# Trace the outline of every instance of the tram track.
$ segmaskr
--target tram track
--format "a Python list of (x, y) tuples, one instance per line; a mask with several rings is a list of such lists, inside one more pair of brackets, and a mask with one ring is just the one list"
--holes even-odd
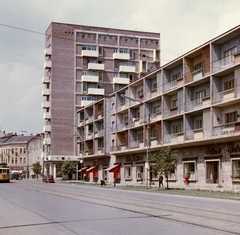
[(89, 194), (86, 195), (86, 192), (82, 192), (75, 187), (70, 190), (64, 191), (56, 187), (49, 188), (48, 186), (39, 184), (27, 185), (18, 184), (17, 186), (25, 189), (38, 191), (42, 193), (70, 199), (77, 200), (82, 202), (94, 204), (113, 208), (130, 212), (141, 215), (167, 220), (179, 223), (184, 223), (189, 225), (201, 227), (206, 229), (210, 229), (216, 232), (221, 232), (221, 234), (240, 234), (240, 228), (238, 228), (240, 223), (240, 212), (231, 212), (221, 209), (215, 209), (208, 207), (204, 207), (188, 204), (169, 203), (164, 201), (156, 201), (140, 198), (136, 201), (134, 197), (110, 195), (106, 191), (103, 193), (99, 191), (97, 195)]

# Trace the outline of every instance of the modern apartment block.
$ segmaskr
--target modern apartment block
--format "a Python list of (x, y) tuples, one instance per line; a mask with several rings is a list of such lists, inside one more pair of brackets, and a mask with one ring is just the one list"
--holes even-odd
[[(110, 183), (119, 183), (123, 185), (156, 185), (158, 178), (151, 171), (151, 160), (150, 155), (168, 146), (177, 151), (178, 155), (178, 163), (176, 169), (169, 174), (170, 187), (186, 187), (184, 179), (186, 173), (190, 174), (190, 183), (187, 187), (194, 188), (223, 188), (229, 190), (240, 190), (240, 25), (190, 51), (158, 69), (135, 81), (107, 97), (77, 111), (79, 131), (83, 134), (83, 138), (78, 141), (83, 161), (87, 179), (91, 182), (98, 182), (106, 177)], [(104, 112), (99, 114), (99, 109)]]
[[(42, 94), (43, 96), (42, 108), (44, 109), (44, 149), (43, 156), (45, 169), (43, 170), (49, 174), (54, 174), (55, 177), (61, 176), (60, 168), (63, 160), (75, 160), (79, 157), (76, 145), (77, 132), (76, 111), (80, 108), (89, 105), (138, 80), (144, 75), (153, 71), (160, 67), (160, 33), (155, 33), (97, 27), (68, 24), (58, 23), (51, 23), (49, 27), (46, 31), (45, 48), (45, 61), (44, 65), (45, 73), (42, 80), (43, 86)], [(96, 112), (102, 112), (100, 105)]]

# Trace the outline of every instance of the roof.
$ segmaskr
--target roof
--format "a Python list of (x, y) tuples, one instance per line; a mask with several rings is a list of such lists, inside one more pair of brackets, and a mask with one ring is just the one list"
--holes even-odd
[(11, 137), (5, 141), (1, 143), (0, 141), (1, 146), (2, 145), (15, 144), (27, 144), (30, 140), (34, 138), (36, 136), (31, 135), (33, 136), (24, 136), (20, 135), (22, 136), (15, 136)]

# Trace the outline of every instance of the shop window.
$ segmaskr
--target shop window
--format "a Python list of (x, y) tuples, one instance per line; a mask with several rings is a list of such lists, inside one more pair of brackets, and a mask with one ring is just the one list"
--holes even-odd
[(191, 161), (193, 162), (184, 162), (183, 164), (184, 166), (183, 171), (184, 169), (183, 176), (184, 176), (189, 173), (190, 175), (190, 180), (193, 179), (195, 180), (196, 179), (195, 174), (196, 170), (195, 169), (195, 163), (196, 165), (195, 161)]
[(219, 161), (206, 161), (206, 183), (219, 183)]
[(131, 179), (132, 178), (131, 171), (131, 166), (130, 165), (126, 165), (125, 167), (124, 165), (124, 175), (125, 179)]
[(171, 180), (175, 180), (176, 178), (175, 177), (176, 173), (175, 175), (175, 169), (173, 169), (169, 172), (168, 177), (168, 179)]
[(143, 165), (138, 165), (137, 164), (136, 169), (137, 180), (142, 180), (144, 175), (143, 170), (144, 172), (144, 168)]
[(240, 159), (235, 159), (237, 160), (232, 160), (232, 176), (233, 180), (240, 180)]

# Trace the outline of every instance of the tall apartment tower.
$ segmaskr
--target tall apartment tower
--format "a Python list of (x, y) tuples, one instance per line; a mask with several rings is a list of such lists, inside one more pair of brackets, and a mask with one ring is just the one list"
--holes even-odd
[(76, 111), (80, 108), (88, 105), (107, 96), (129, 84), (139, 79), (147, 73), (155, 70), (160, 67), (160, 33), (155, 33), (87, 26), (58, 23), (51, 23), (46, 31), (45, 48), (45, 61), (44, 65), (45, 73), (42, 81), (43, 85), (43, 89), (42, 93), (43, 97), (42, 107), (44, 111), (44, 150), (43, 154), (44, 168), (45, 173), (61, 176), (60, 169), (61, 165), (64, 160), (76, 160), (78, 153), (76, 145), (77, 131)]

